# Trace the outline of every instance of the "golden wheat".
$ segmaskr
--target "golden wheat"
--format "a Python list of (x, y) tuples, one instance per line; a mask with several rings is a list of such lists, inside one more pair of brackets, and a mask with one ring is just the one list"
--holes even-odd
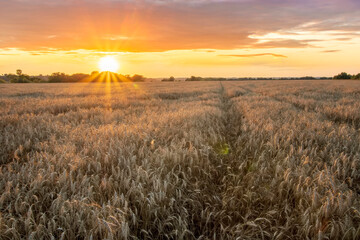
[(209, 82), (74, 84), (14, 84), (1, 86), (0, 92), (0, 239), (317, 239), (360, 239), (360, 164), (359, 103), (360, 83), (353, 81), (246, 81), (240, 82)]

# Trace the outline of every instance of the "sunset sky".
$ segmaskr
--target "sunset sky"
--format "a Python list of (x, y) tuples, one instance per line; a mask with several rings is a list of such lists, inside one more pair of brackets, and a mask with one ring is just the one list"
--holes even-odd
[(155, 0), (0, 0), (0, 74), (13, 73), (19, 68), (26, 74), (48, 74), (55, 72), (76, 73), (80, 72), (87, 73), (98, 69), (98, 61), (102, 56), (113, 55), (120, 63), (119, 72), (125, 74), (142, 74), (148, 77), (167, 77), (171, 75), (178, 77), (196, 76), (254, 77), (270, 76), (277, 77), (310, 75), (315, 76), (332, 76), (342, 71), (346, 71), (353, 74), (360, 72), (360, 0), (354, 0)]

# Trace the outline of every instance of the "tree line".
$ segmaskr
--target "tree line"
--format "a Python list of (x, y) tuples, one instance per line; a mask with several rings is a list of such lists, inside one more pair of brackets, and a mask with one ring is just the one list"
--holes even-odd
[[(332, 79), (345, 80), (347, 79), (360, 80), (360, 73), (356, 74), (357, 75), (352, 75), (345, 72), (343, 72), (333, 77), (320, 77), (316, 78), (311, 76), (297, 77), (283, 77), (279, 78), (269, 77), (252, 77), (232, 78), (217, 78), (207, 77), (207, 78), (192, 76), (190, 78), (186, 78), (185, 81), (234, 81), (255, 80), (328, 80)], [(165, 79), (162, 81), (170, 81), (171, 77), (170, 79)]]
[(252, 77), (232, 78), (223, 78), (205, 77), (207, 78), (192, 76), (190, 78), (186, 78), (185, 81), (236, 81), (255, 80), (313, 80), (322, 79), (320, 80), (333, 79), (330, 77), (326, 77), (316, 78), (311, 76), (299, 77), (284, 77), (280, 78), (268, 77)]
[(22, 70), (18, 69), (15, 74), (5, 74), (0, 77), (0, 83), (65, 83), (88, 82), (120, 82), (118, 81), (127, 82), (143, 82), (147, 79), (142, 75), (136, 74), (132, 76), (128, 75), (124, 75), (116, 73), (110, 72), (102, 72), (94, 71), (90, 74), (77, 73), (75, 74), (67, 74), (59, 72), (53, 73), (51, 75), (45, 76), (41, 75), (37, 76), (30, 76), (26, 74), (23, 74)]
[(38, 83), (47, 82), (47, 80), (42, 76), (30, 76), (22, 73), (22, 70), (18, 69), (16, 72), (16, 74), (5, 74), (1, 76), (0, 77), (0, 83)]
[[(41, 75), (37, 76), (32, 76), (25, 74), (23, 74), (22, 70), (18, 69), (15, 74), (8, 74), (0, 75), (0, 83), (65, 83), (88, 82), (143, 82), (147, 79), (142, 75), (136, 74), (132, 76), (128, 75), (124, 75), (116, 73), (110, 72), (102, 72), (94, 71), (90, 74), (77, 73), (75, 74), (67, 74), (59, 72), (53, 73), (51, 75), (45, 76)], [(193, 76), (185, 79), (185, 81), (234, 81), (257, 80), (314, 80), (318, 79), (322, 80), (331, 79), (349, 79), (360, 80), (360, 73), (353, 75), (349, 74), (345, 72), (343, 72), (333, 77), (324, 77), (316, 78), (311, 76), (283, 78), (261, 77), (256, 78), (252, 77), (232, 78), (199, 77)], [(171, 76), (171, 77), (162, 79), (161, 81), (166, 82), (172, 82), (176, 81), (175, 77)]]
[(360, 80), (360, 73), (356, 74), (357, 75), (352, 75), (345, 72), (343, 72), (339, 74), (334, 76), (333, 79), (349, 79)]

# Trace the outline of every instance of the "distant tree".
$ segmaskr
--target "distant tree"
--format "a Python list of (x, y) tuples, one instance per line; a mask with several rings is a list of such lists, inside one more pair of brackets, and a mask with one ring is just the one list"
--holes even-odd
[(317, 79), (311, 76), (304, 76), (306, 77), (301, 77), (298, 79), (303, 80), (313, 80)]
[(145, 77), (141, 75), (136, 74), (131, 77), (131, 81), (136, 82), (144, 82), (145, 81)]
[(3, 83), (7, 83), (7, 81), (3, 80), (5, 79), (0, 78), (0, 84)]
[(70, 82), (80, 82), (88, 78), (90, 76), (87, 74), (78, 73), (67, 77), (67, 81)]
[(94, 76), (99, 75), (99, 71), (93, 71), (92, 73), (91, 71), (91, 76)]
[(333, 79), (351, 79), (352, 77), (353, 76), (345, 72), (343, 72), (333, 77)]
[(52, 73), (49, 77), (49, 82), (51, 83), (55, 83), (66, 82), (66, 79), (67, 77), (65, 73), (55, 72), (57, 73)]
[(31, 76), (30, 78), (29, 76), (29, 80), (34, 83), (40, 83), (41, 82), (41, 78), (35, 76)]
[(68, 75), (64, 73), (57, 72), (51, 74), (48, 79), (50, 83), (59, 83), (63, 82), (64, 83), (69, 82), (67, 83), (74, 82), (80, 82), (84, 80), (90, 76), (91, 75), (79, 73), (70, 75)]
[(16, 77), (11, 79), (10, 82), (13, 83), (30, 83), (32, 82), (29, 76), (23, 75)]
[(32, 78), (29, 76), (22, 73), (22, 70), (18, 69), (16, 72), (16, 76), (15, 74), (6, 74), (5, 76), (7, 80), (11, 83), (30, 83), (32, 82)]
[(9, 82), (12, 82), (14, 80), (12, 79), (17, 79), (18, 76), (14, 74), (6, 74), (2, 77), (5, 79)]
[(162, 79), (163, 82), (174, 82), (175, 80), (176, 79), (172, 76), (169, 78)]
[(200, 81), (204, 80), (200, 77), (191, 76), (191, 77), (186, 79), (185, 81)]
[(356, 74), (358, 75), (354, 75), (353, 74), (352, 79), (359, 80), (360, 80), (360, 73)]

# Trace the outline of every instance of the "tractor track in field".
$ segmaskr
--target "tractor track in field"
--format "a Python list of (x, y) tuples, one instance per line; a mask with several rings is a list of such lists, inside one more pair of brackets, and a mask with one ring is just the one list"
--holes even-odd
[(236, 147), (236, 143), (237, 139), (241, 133), (242, 117), (240, 113), (235, 107), (233, 103), (233, 100), (227, 95), (226, 90), (221, 83), (221, 88), (220, 92), (221, 96), (221, 103), (223, 114), (223, 120), (224, 130), (223, 135), (225, 139), (225, 140), (229, 146), (229, 155), (233, 154)]
[(229, 236), (217, 236), (216, 233), (223, 232), (231, 224), (228, 217), (233, 215), (233, 213), (228, 211), (224, 205), (224, 198), (229, 189), (226, 180), (229, 174), (236, 174), (236, 168), (232, 168), (231, 166), (238, 165), (236, 156), (237, 140), (241, 133), (242, 118), (239, 111), (235, 109), (232, 99), (227, 94), (225, 87), (220, 82), (219, 99), (220, 97), (219, 107), (222, 113), (220, 119), (220, 142), (219, 142), (213, 146), (213, 153), (210, 159), (210, 163), (208, 167), (209, 171), (202, 184), (202, 188), (206, 189), (206, 195), (197, 196), (204, 202), (197, 212), (193, 213), (194, 216), (192, 229), (196, 238), (201, 237), (205, 237), (205, 239), (212, 239), (216, 237), (216, 239), (228, 239)]

